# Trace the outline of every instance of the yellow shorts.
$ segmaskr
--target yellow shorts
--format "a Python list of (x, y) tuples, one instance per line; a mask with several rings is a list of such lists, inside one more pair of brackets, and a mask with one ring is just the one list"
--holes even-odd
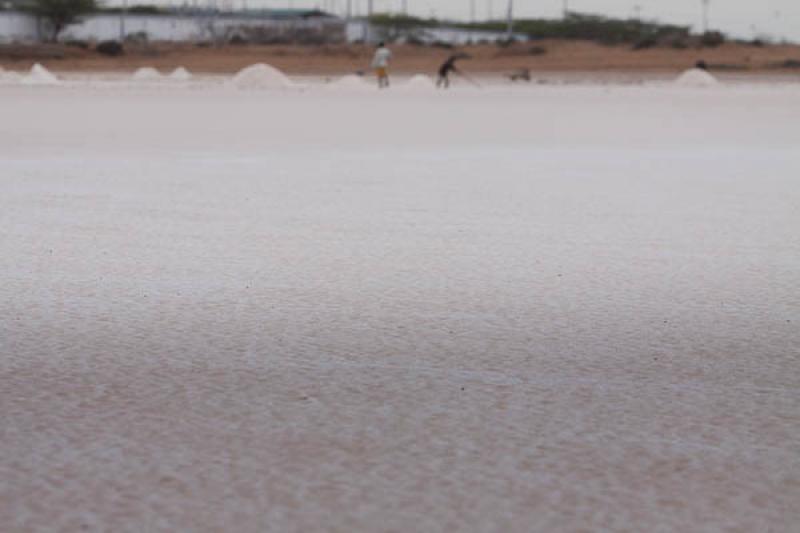
[(387, 69), (384, 67), (376, 67), (375, 69), (375, 73), (378, 78), (382, 78), (387, 77)]

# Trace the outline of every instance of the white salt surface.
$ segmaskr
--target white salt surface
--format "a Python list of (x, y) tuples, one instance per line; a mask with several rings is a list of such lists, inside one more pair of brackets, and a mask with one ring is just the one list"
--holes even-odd
[(429, 76), (422, 74), (416, 74), (403, 84), (400, 86), (403, 90), (410, 91), (430, 91), (435, 89), (435, 85)]
[(170, 73), (169, 78), (175, 81), (188, 81), (192, 79), (192, 74), (185, 68), (181, 66), (178, 67)]
[(57, 77), (40, 64), (36, 63), (31, 68), (30, 72), (26, 75), (20, 78), (19, 82), (24, 85), (57, 85), (61, 82)]
[(0, 73), (0, 81), (7, 83), (19, 83), (23, 78), (23, 76), (17, 72), (11, 71), (4, 71)]
[(131, 76), (133, 80), (138, 81), (157, 81), (163, 79), (162, 75), (159, 71), (154, 68), (150, 67), (143, 67), (136, 70)]
[(696, 68), (692, 68), (682, 73), (675, 81), (676, 85), (687, 87), (712, 87), (719, 84), (718, 80), (711, 74), (705, 70)]
[(289, 78), (279, 70), (272, 66), (264, 63), (259, 63), (245, 68), (238, 72), (232, 79), (232, 84), (238, 88), (243, 89), (281, 89), (290, 87), (293, 85)]
[(355, 91), (364, 92), (376, 89), (375, 83), (370, 83), (364, 80), (363, 76), (359, 76), (354, 74), (350, 74), (337, 79), (327, 85), (326, 88), (336, 91)]
[(251, 92), (178, 90), (158, 93), (8, 86), (0, 89), (2, 179), (0, 259), (0, 531), (559, 531), (792, 532), (800, 521), (800, 238), (800, 127), (800, 97), (795, 87), (699, 91), (674, 88), (543, 87), (448, 94), (446, 98), (388, 92), (352, 99), (320, 91), (270, 98)]

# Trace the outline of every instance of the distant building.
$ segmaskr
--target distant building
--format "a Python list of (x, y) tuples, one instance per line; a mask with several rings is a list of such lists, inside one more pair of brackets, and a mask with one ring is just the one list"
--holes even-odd
[[(74, 39), (95, 41), (132, 38), (159, 41), (223, 42), (298, 43), (317, 43), (344, 42), (346, 38), (345, 20), (317, 10), (257, 10), (234, 12), (204, 9), (182, 9), (154, 12), (145, 12), (133, 8), (128, 11), (102, 12), (85, 16), (81, 22), (71, 25), (64, 29), (61, 35), (62, 40)], [(41, 40), (44, 34), (35, 16), (15, 10), (0, 11), (0, 42)]]
[[(407, 29), (402, 35), (389, 35), (385, 27), (376, 26), (363, 19), (346, 20), (337, 16), (317, 10), (291, 9), (265, 9), (228, 12), (211, 9), (185, 8), (158, 10), (133, 6), (127, 11), (107, 10), (83, 17), (81, 22), (69, 26), (62, 31), (60, 39), (92, 41), (133, 39), (156, 41), (191, 42), (292, 43), (311, 44), (390, 41), (396, 42), (443, 43), (454, 45), (483, 42), (496, 42), (508, 39), (505, 32), (483, 31), (444, 26)], [(36, 17), (16, 9), (13, 3), (22, 0), (8, 0), (9, 9), (0, 10), (0, 42), (33, 41), (42, 40), (47, 33)], [(512, 39), (525, 40), (524, 34), (513, 34)]]
[(0, 42), (8, 42), (38, 40), (39, 30), (36, 18), (17, 9), (16, 4), (11, 2), (4, 2), (0, 1), (1, 8), (0, 13)]

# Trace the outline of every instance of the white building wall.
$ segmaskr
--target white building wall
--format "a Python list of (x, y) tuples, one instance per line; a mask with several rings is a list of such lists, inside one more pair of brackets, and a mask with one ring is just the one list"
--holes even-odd
[[(153, 41), (186, 41), (209, 40), (224, 36), (236, 27), (250, 27), (273, 28), (280, 31), (290, 32), (294, 28), (311, 29), (320, 29), (328, 25), (344, 25), (344, 39), (348, 42), (364, 41), (373, 42), (379, 40), (381, 32), (363, 20), (352, 20), (345, 23), (336, 19), (280, 20), (235, 17), (214, 17), (207, 15), (190, 16), (172, 15), (149, 15), (129, 14), (124, 17), (124, 33), (121, 15), (116, 14), (100, 14), (85, 18), (83, 22), (69, 26), (62, 32), (62, 39), (99, 40), (119, 39), (123, 36), (143, 32)], [(506, 39), (506, 32), (474, 31), (457, 28), (425, 28), (417, 30), (414, 34), (426, 43), (441, 42), (458, 45), (479, 41), (497, 42)], [(36, 19), (29, 15), (16, 12), (0, 12), (0, 42), (37, 40), (39, 35)], [(515, 40), (526, 40), (526, 35), (514, 34)]]
[[(147, 15), (129, 14), (124, 17), (124, 27), (121, 14), (101, 14), (87, 17), (80, 23), (71, 25), (64, 29), (60, 39), (100, 40), (119, 39), (125, 35), (144, 32), (150, 40), (163, 41), (185, 41), (208, 40), (224, 36), (237, 28), (249, 27), (274, 29), (280, 32), (290, 33), (293, 29), (320, 30), (326, 27), (342, 27), (343, 21), (334, 19), (278, 20), (240, 17), (221, 17), (205, 15), (191, 16), (169, 15)], [(36, 18), (26, 14), (14, 12), (0, 12), (0, 42), (37, 40), (38, 35)]]
[(38, 39), (38, 25), (36, 19), (28, 14), (16, 12), (0, 12), (0, 42), (34, 41)]
[(345, 30), (346, 42), (367, 41), (371, 40), (368, 37), (369, 25), (366, 21), (360, 20), (350, 20), (346, 22)]
[[(125, 15), (124, 34), (128, 35), (141, 32), (146, 33), (149, 39), (160, 41), (187, 41), (212, 39), (224, 36), (234, 29), (247, 27), (275, 29), (280, 32), (289, 32), (293, 29), (321, 29), (328, 25), (339, 25), (343, 23), (335, 19), (279, 20), (224, 16), (199, 15), (195, 16), (165, 15)], [(120, 39), (122, 34), (121, 15), (97, 15), (87, 19), (81, 24), (70, 26), (63, 33), (63, 38), (91, 40)]]
[(122, 15), (108, 15), (98, 15), (87, 18), (82, 23), (69, 26), (62, 32), (62, 39), (101, 40), (120, 39), (127, 35), (143, 32), (147, 34), (148, 39), (172, 41), (197, 40), (204, 38), (205, 34), (203, 23), (200, 19), (188, 17), (141, 15)]

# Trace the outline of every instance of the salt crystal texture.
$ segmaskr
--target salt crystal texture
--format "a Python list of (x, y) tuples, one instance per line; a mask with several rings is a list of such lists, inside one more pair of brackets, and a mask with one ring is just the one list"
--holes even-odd
[(247, 67), (238, 72), (232, 79), (233, 86), (243, 89), (275, 89), (292, 87), (293, 83), (285, 74), (273, 66), (263, 63), (259, 63)]
[(683, 73), (675, 80), (675, 84), (686, 87), (712, 87), (719, 84), (718, 80), (713, 75), (702, 69), (695, 68), (687, 70)]
[(324, 92), (200, 90), (181, 85), (147, 94), (126, 81), (117, 91), (3, 86), (0, 95), (0, 531), (243, 532), (366, 531), (551, 532), (792, 532), (800, 522), (800, 377), (799, 366), (800, 208), (800, 102), (796, 84), (755, 84), (742, 92), (635, 86), (490, 87), (480, 92), (390, 93), (371, 98), (334, 98)]

